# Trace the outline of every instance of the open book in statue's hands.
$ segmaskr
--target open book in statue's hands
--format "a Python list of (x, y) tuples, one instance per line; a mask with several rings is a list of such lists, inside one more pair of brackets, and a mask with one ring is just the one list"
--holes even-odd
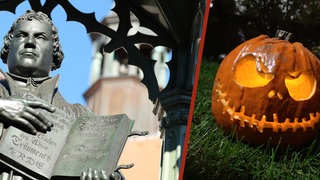
[(129, 119), (127, 115), (123, 114), (108, 116), (92, 116), (82, 117), (78, 119), (73, 119), (66, 113), (61, 110), (56, 108), (56, 112), (52, 113), (42, 111), (53, 124), (51, 131), (44, 133), (39, 132), (35, 135), (24, 132), (14, 127), (9, 127), (0, 139), (0, 162), (5, 165), (10, 167), (16, 171), (31, 179), (56, 179), (69, 177), (78, 178), (82, 173), (90, 168), (94, 168), (98, 170), (104, 170), (108, 175), (116, 170), (118, 161), (128, 136), (130, 134), (134, 121)]

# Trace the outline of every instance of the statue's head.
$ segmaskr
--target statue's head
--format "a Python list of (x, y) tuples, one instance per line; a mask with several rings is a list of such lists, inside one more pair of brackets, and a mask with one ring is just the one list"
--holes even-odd
[(32, 10), (28, 10), (28, 11), (17, 19), (13, 24), (9, 31), (4, 38), (4, 44), (1, 50), (1, 58), (4, 63), (8, 64), (9, 72), (13, 71), (21, 66), (25, 66), (24, 69), (30, 68), (27, 70), (32, 72), (32, 68), (42, 68), (43, 70), (40, 69), (39, 71), (50, 71), (47, 74), (51, 71), (59, 68), (64, 57), (64, 55), (62, 51), (57, 29), (56, 28), (49, 17), (45, 14), (41, 12), (36, 12)]

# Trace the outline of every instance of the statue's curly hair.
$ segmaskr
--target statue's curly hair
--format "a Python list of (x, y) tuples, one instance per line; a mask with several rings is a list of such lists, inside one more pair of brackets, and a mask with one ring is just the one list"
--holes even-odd
[(51, 70), (55, 70), (59, 68), (60, 67), (64, 57), (64, 53), (63, 53), (58, 35), (58, 31), (56, 27), (54, 25), (51, 19), (44, 13), (40, 12), (36, 12), (33, 10), (27, 10), (26, 13), (21, 16), (17, 19), (15, 21), (6, 35), (5, 34), (4, 40), (4, 44), (2, 48), (0, 53), (2, 61), (6, 64), (9, 50), (9, 46), (13, 37), (13, 32), (15, 28), (20, 21), (25, 20), (31, 21), (31, 20), (35, 19), (41, 22), (44, 21), (50, 24), (52, 28), (53, 46), (53, 62)]

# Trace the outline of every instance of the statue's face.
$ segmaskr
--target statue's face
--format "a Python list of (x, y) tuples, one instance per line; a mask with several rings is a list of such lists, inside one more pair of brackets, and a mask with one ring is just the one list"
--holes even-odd
[(23, 20), (19, 22), (13, 32), (13, 37), (9, 47), (9, 52), (7, 61), (8, 67), (9, 72), (18, 75), (26, 77), (43, 77), (48, 76), (51, 70), (52, 65), (53, 61), (53, 43), (51, 25), (45, 22), (41, 22), (35, 19), (30, 21), (26, 20)]

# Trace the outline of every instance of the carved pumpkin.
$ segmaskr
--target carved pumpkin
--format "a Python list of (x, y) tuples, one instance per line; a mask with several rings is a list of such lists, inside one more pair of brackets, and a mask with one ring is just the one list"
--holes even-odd
[(230, 133), (234, 127), (239, 139), (252, 144), (265, 144), (269, 143), (273, 146), (280, 143), (280, 146), (301, 146), (314, 139), (319, 130), (320, 108), (320, 68), (319, 59), (314, 55), (299, 42), (291, 43), (289, 41), (276, 38), (270, 38), (264, 34), (243, 43), (237, 47), (227, 55), (220, 65), (214, 82), (212, 94), (212, 112), (218, 125), (222, 127), (225, 131)]

